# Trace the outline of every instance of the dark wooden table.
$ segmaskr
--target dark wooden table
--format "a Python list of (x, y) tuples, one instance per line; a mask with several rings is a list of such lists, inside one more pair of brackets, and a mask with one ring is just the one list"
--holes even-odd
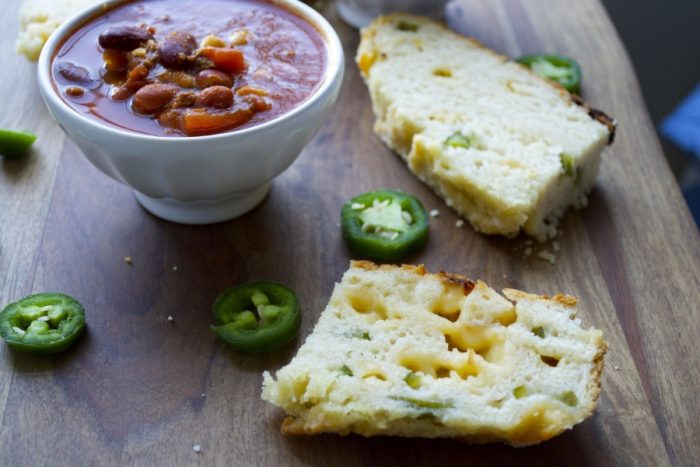
[[(0, 52), (4, 71), (0, 83), (0, 126), (29, 129), (40, 136), (29, 158), (0, 165), (0, 301), (5, 304), (32, 293), (58, 290), (77, 297), (88, 310), (88, 333), (66, 354), (42, 358), (17, 354), (0, 345), (0, 465), (160, 464), (301, 465), (515, 465), (528, 461), (537, 465), (697, 465), (700, 454), (700, 367), (697, 342), (700, 338), (700, 239), (664, 158), (629, 60), (601, 4), (596, 0), (565, 2), (554, 0), (464, 0), (460, 28), (509, 57), (540, 50), (575, 56), (585, 69), (584, 97), (619, 120), (618, 139), (606, 154), (597, 186), (586, 210), (569, 212), (564, 219), (556, 265), (523, 254), (524, 240), (509, 241), (454, 227), (456, 217), (371, 134), (373, 118), (365, 88), (352, 61), (358, 40), (356, 32), (338, 21), (332, 7), (327, 12), (343, 40), (347, 54), (347, 75), (336, 111), (297, 162), (275, 182), (264, 204), (238, 220), (207, 227), (178, 226), (152, 217), (138, 206), (130, 190), (103, 176), (85, 160), (48, 115), (36, 89), (35, 66), (13, 52), (18, 2), (5, 2), (1, 19)], [(396, 187), (413, 193), (442, 214), (432, 221), (430, 245), (407, 261), (425, 263), (429, 269), (462, 272), (499, 288), (509, 286), (540, 293), (568, 292), (580, 298), (583, 320), (604, 330), (609, 347), (599, 408), (594, 416), (564, 435), (536, 447), (516, 449), (499, 445), (471, 446), (454, 441), (326, 436), (287, 439), (278, 433), (282, 412), (260, 400), (261, 372), (284, 366), (311, 329), (351, 257), (342, 244), (337, 225), (341, 203), (354, 194), (380, 187)], [(209, 331), (212, 300), (227, 286), (253, 278), (277, 279), (299, 291), (304, 319), (300, 340), (283, 351), (260, 357), (247, 357), (230, 350)]]

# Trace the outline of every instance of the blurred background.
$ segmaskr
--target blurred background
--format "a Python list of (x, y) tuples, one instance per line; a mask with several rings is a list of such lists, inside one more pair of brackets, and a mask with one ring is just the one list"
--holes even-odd
[(658, 131), (666, 156), (687, 200), (696, 222), (700, 227), (700, 0), (602, 0), (634, 64), (650, 115)]

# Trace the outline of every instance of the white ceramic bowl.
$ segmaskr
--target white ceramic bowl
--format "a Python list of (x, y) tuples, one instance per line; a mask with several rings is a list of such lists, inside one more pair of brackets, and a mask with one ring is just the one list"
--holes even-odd
[(66, 37), (86, 21), (100, 14), (104, 5), (124, 4), (126, 0), (117, 0), (97, 4), (81, 12), (64, 23), (49, 39), (43, 49), (38, 64), (38, 80), (41, 93), (51, 114), (94, 166), (112, 178), (134, 189), (137, 200), (154, 215), (174, 222), (190, 224), (209, 224), (235, 218), (249, 211), (262, 201), (269, 189), (271, 180), (291, 165), (318, 130), (336, 100), (342, 81), (344, 66), (343, 50), (339, 38), (330, 24), (315, 10), (296, 0), (273, 0), (279, 5), (295, 12), (315, 26), (321, 33), (327, 48), (327, 65), (321, 84), (309, 98), (290, 111), (268, 122), (242, 130), (208, 136), (175, 138), (145, 135), (109, 126), (96, 119), (89, 119), (71, 108), (63, 101), (52, 84), (51, 63), (57, 49)]

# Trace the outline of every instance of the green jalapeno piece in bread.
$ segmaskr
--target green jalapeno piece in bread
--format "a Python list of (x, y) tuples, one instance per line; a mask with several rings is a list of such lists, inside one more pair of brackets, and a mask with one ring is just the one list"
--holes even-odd
[(558, 55), (546, 54), (534, 54), (532, 55), (526, 55), (517, 59), (516, 61), (526, 66), (538, 75), (558, 83), (568, 91), (575, 94), (580, 94), (580, 89), (582, 76), (581, 67), (577, 62), (570, 58)]

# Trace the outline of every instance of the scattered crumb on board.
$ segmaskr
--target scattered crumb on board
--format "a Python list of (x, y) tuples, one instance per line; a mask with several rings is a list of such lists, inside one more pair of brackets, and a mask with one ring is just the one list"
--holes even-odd
[(524, 259), (533, 256), (538, 259), (549, 262), (551, 264), (556, 264), (557, 257), (556, 253), (560, 251), (561, 247), (559, 241), (553, 241), (550, 243), (544, 243), (540, 244), (529, 238), (526, 238), (521, 241), (515, 241), (512, 247), (512, 251), (516, 254), (521, 254)]

